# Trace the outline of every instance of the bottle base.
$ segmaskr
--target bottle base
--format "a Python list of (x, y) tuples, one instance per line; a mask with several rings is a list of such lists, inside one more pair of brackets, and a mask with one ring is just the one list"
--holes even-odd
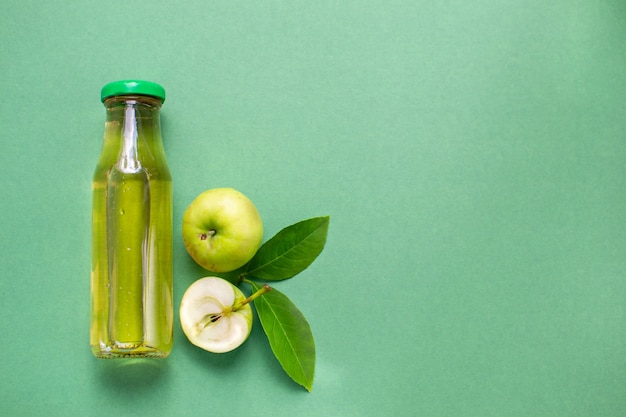
[(108, 345), (107, 346), (97, 345), (91, 347), (92, 352), (96, 358), (101, 359), (135, 358), (165, 358), (169, 355), (169, 351), (164, 351), (151, 347), (140, 344), (136, 344), (122, 343), (124, 344)]

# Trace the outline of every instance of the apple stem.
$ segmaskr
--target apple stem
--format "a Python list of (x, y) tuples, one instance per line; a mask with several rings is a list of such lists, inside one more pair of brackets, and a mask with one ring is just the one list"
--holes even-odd
[(196, 325), (197, 331), (198, 333), (208, 326), (216, 322), (222, 318), (222, 317), (230, 315), (233, 312), (238, 310), (255, 299), (272, 290), (272, 288), (266, 284), (253, 294), (245, 299), (237, 303), (230, 307), (224, 308), (221, 313), (209, 314), (205, 315)]
[(216, 230), (215, 229), (211, 229), (205, 233), (199, 234), (200, 240), (206, 240), (210, 237), (214, 236), (216, 234)]
[(232, 306), (232, 311), (235, 311), (259, 297), (268, 292), (272, 290), (272, 289), (269, 285), (265, 284), (264, 286), (257, 291), (245, 299), (240, 302)]

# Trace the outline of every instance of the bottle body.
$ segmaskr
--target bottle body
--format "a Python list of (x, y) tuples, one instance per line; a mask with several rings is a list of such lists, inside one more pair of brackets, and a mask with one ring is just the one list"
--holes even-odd
[(93, 177), (91, 301), (91, 321), (90, 342), (92, 351), (97, 358), (135, 357), (166, 357), (171, 350), (173, 335), (172, 254), (172, 183), (162, 144), (159, 117), (160, 101), (154, 97), (129, 95), (109, 98), (104, 102), (107, 112), (102, 152)]

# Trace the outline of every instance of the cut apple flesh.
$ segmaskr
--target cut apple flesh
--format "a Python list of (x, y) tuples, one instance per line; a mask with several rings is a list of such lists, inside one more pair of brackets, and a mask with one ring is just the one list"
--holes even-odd
[(233, 350), (242, 344), (249, 336), (252, 324), (252, 312), (249, 304), (245, 304), (234, 310), (233, 306), (245, 299), (244, 294), (236, 287), (224, 279), (215, 277), (207, 277), (198, 280), (190, 286), (182, 297), (180, 309), (180, 320), (183, 331), (191, 343), (210, 352), (221, 353)]

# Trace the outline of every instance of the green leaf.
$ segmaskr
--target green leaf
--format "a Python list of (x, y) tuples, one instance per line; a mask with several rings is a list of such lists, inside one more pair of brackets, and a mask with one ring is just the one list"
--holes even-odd
[[(310, 392), (313, 384), (315, 367), (315, 345), (313, 335), (309, 325), (304, 316), (288, 297), (274, 288), (270, 291), (255, 299), (254, 303), (259, 319), (268, 339), (272, 351), (286, 373), (297, 383), (303, 386)], [(254, 293), (262, 287), (258, 284), (247, 280), (253, 287)]]
[(251, 276), (261, 279), (274, 281), (288, 279), (303, 271), (314, 261), (324, 248), (330, 219), (329, 216), (313, 218), (296, 223), (283, 229), (259, 248), (256, 254), (248, 264), (247, 269), (244, 275)]

